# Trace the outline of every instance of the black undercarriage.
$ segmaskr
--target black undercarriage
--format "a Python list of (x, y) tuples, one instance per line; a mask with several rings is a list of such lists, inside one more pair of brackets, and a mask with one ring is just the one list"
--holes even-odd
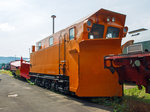
[(69, 77), (64, 75), (48, 75), (44, 74), (30, 73), (30, 78), (31, 76), (30, 80), (36, 84), (36, 85), (47, 88), (48, 89), (49, 89), (60, 92), (66, 94), (70, 93), (69, 92)]

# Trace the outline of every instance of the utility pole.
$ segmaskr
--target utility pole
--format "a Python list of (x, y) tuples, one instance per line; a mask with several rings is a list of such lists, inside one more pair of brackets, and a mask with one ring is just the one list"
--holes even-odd
[(54, 24), (54, 20), (56, 17), (57, 16), (53, 15), (51, 17), (53, 21), (53, 35), (54, 33), (54, 28), (55, 28)]

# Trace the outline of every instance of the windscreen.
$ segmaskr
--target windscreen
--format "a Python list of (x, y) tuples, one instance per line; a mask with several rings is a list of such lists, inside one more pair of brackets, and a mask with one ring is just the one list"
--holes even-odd
[(106, 38), (115, 38), (119, 37), (119, 33), (120, 29), (118, 28), (112, 27), (108, 27), (107, 31)]
[(104, 29), (104, 25), (97, 24), (93, 24), (91, 31), (90, 33), (89, 31), (88, 38), (90, 39), (94, 39), (103, 38)]

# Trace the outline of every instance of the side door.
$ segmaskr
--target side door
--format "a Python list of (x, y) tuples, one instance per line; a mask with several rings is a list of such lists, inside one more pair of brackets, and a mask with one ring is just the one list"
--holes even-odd
[(65, 34), (63, 35), (61, 34), (59, 38), (59, 74), (62, 75), (66, 75), (66, 35)]

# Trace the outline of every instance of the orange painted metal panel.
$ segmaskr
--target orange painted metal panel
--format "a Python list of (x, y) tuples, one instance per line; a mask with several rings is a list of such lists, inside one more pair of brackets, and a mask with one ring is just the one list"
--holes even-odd
[(116, 73), (112, 75), (109, 70), (104, 69), (104, 56), (108, 54), (116, 54), (121, 53), (121, 39), (105, 39), (101, 40), (87, 40), (80, 43), (80, 54), (79, 52), (80, 60), (80, 70), (79, 75), (80, 73), (79, 80), (79, 87), (76, 94), (79, 96), (98, 96), (122, 96), (122, 87), (118, 82), (118, 77), (117, 73)]
[(59, 60), (58, 55), (59, 57), (58, 52), (59, 54), (58, 49), (59, 51), (58, 45), (54, 45), (56, 46), (52, 46), (45, 49), (41, 49), (41, 50), (37, 52), (31, 53), (31, 59), (30, 64), (31, 62), (30, 72), (36, 73), (49, 74), (58, 75), (59, 73)]
[(68, 56), (67, 63), (68, 61), (67, 65), (67, 69), (66, 70), (67, 74), (69, 77), (69, 85), (70, 91), (75, 92), (76, 92), (76, 91), (78, 87), (79, 75), (78, 71), (79, 67), (78, 65), (79, 61), (78, 57), (79, 59), (79, 57), (77, 52), (74, 52), (70, 50), (67, 56)]

